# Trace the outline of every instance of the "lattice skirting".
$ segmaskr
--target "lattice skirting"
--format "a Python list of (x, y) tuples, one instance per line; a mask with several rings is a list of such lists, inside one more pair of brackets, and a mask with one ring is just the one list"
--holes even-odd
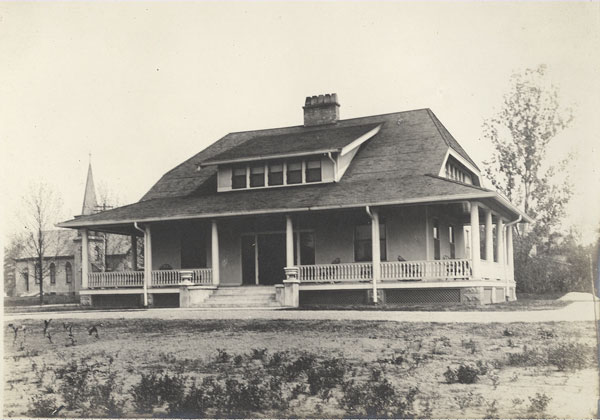
[(400, 303), (452, 303), (460, 303), (460, 289), (395, 289), (397, 290), (387, 289), (385, 292), (385, 302), (389, 304)]
[(362, 304), (367, 302), (367, 292), (364, 290), (327, 290), (325, 291), (300, 291), (299, 293), (300, 305), (337, 305), (335, 304), (343, 305)]
[(134, 294), (129, 294), (125, 295), (92, 295), (92, 306), (96, 307), (119, 308), (137, 308), (143, 306), (143, 299), (142, 295)]

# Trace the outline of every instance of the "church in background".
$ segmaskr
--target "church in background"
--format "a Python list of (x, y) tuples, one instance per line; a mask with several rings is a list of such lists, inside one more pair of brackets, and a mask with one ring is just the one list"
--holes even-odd
[[(47, 248), (44, 258), (44, 267), (43, 290), (45, 295), (76, 295), (81, 287), (81, 263), (82, 259), (81, 236), (79, 231), (68, 229), (58, 229), (45, 232), (45, 241)], [(125, 236), (100, 233), (92, 233), (89, 237), (89, 242), (91, 269), (96, 272), (130, 270), (132, 266), (131, 259), (131, 244)], [(39, 296), (39, 284), (36, 272), (39, 268), (34, 256), (23, 250), (14, 261), (12, 273), (4, 273), (13, 279), (12, 286), (4, 291), (11, 296)], [(91, 162), (88, 171), (81, 215), (90, 215), (100, 211), (106, 207), (98, 205), (93, 178)]]

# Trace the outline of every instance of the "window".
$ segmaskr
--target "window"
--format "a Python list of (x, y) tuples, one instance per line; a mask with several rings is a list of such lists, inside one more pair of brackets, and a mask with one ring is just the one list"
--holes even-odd
[(306, 182), (321, 182), (321, 163), (320, 159), (318, 160), (308, 160), (306, 163)]
[[(355, 262), (367, 261), (372, 261), (372, 243), (371, 224), (367, 224), (363, 225), (358, 225), (355, 227), (354, 244)], [(382, 261), (387, 260), (386, 245), (385, 224), (380, 220), (380, 256)]]
[(287, 184), (295, 184), (302, 183), (302, 161), (292, 161), (287, 164)]
[(263, 187), (265, 184), (265, 169), (264, 165), (259, 165), (261, 166), (252, 166), (250, 170), (250, 186), (253, 187)]
[(40, 276), (41, 278), (40, 272), (41, 274), (40, 266), (37, 262), (35, 265), (35, 283), (38, 284), (40, 283)]
[(72, 267), (70, 263), (71, 262), (66, 262), (65, 267), (65, 280), (67, 284), (68, 284), (72, 283)]
[(454, 226), (449, 226), (449, 236), (450, 254), (450, 258), (452, 258), (452, 259), (456, 258), (455, 245), (455, 231)]
[(268, 182), (270, 186), (279, 185), (283, 185), (283, 163), (279, 162), (274, 163), (270, 163), (269, 166)]
[(51, 284), (56, 284), (56, 267), (54, 263), (51, 263), (49, 267), (50, 281)]
[(433, 221), (433, 228), (434, 250), (434, 259), (436, 260), (440, 260), (440, 239), (439, 222), (436, 218)]
[(26, 291), (29, 291), (29, 272), (28, 268), (25, 268), (22, 272), (22, 276), (25, 283)]
[(234, 167), (232, 170), (232, 188), (235, 189), (246, 188), (247, 185), (246, 180), (246, 168), (245, 166), (243, 167)]

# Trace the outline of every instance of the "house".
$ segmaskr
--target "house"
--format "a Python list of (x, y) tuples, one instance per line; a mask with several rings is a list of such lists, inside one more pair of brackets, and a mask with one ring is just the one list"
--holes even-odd
[(304, 123), (298, 126), (231, 133), (165, 174), (137, 203), (63, 222), (60, 227), (79, 229), (85, 246), (88, 231), (105, 232), (144, 238), (144, 272), (90, 273), (87, 268), (88, 254), (84, 252), (82, 303), (94, 305), (127, 295), (144, 306), (169, 303), (182, 306), (274, 305), (293, 306), (312, 303), (407, 302), (463, 302), (492, 303), (516, 299), (513, 271), (512, 229), (516, 222), (529, 222), (530, 218), (498, 193), (482, 187), (480, 169), (429, 108), (342, 120), (336, 94), (308, 97), (303, 107)]
[[(82, 287), (81, 270), (82, 250), (80, 232), (68, 229), (44, 230), (44, 244), (45, 250), (42, 268), (43, 276), (43, 288), (44, 294), (55, 294), (60, 295), (77, 294)], [(99, 232), (87, 232), (89, 270), (94, 272), (122, 270), (131, 268), (131, 246), (129, 241), (120, 235), (109, 235)], [(14, 260), (14, 289), (13, 294), (17, 296), (30, 296), (39, 295), (39, 282), (37, 272), (39, 268), (35, 251), (29, 249), (25, 242)], [(82, 211), (83, 216), (91, 215), (97, 212), (99, 207), (97, 203), (91, 164), (88, 168)]]

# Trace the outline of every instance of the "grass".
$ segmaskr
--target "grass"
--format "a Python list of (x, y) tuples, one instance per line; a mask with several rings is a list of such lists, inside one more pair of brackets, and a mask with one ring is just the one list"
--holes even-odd
[[(74, 340), (70, 340), (61, 322), (52, 321), (48, 330), (52, 340), (42, 334), (44, 322), (31, 320), (18, 324), (28, 332), (14, 340), (9, 328), (4, 342), (5, 390), (4, 416), (47, 416), (61, 405), (60, 417), (185, 417), (192, 414), (214, 417), (394, 417), (402, 416), (466, 418), (492, 416), (525, 417), (536, 414), (561, 418), (594, 416), (596, 378), (593, 323), (479, 324), (402, 323), (369, 321), (209, 320), (122, 320), (102, 320), (98, 338), (87, 333), (87, 327), (100, 321), (71, 319)], [(560, 358), (564, 353), (577, 353), (574, 359)]]
[(553, 295), (544, 295), (540, 296), (532, 295), (519, 296), (517, 301), (492, 304), (488, 305), (467, 305), (456, 303), (396, 304), (377, 304), (337, 305), (333, 304), (323, 305), (304, 305), (299, 308), (289, 309), (292, 310), (357, 310), (364, 311), (368, 310), (387, 311), (445, 311), (478, 312), (501, 312), (543, 310), (555, 310), (565, 307), (572, 302), (557, 300), (557, 296)]

